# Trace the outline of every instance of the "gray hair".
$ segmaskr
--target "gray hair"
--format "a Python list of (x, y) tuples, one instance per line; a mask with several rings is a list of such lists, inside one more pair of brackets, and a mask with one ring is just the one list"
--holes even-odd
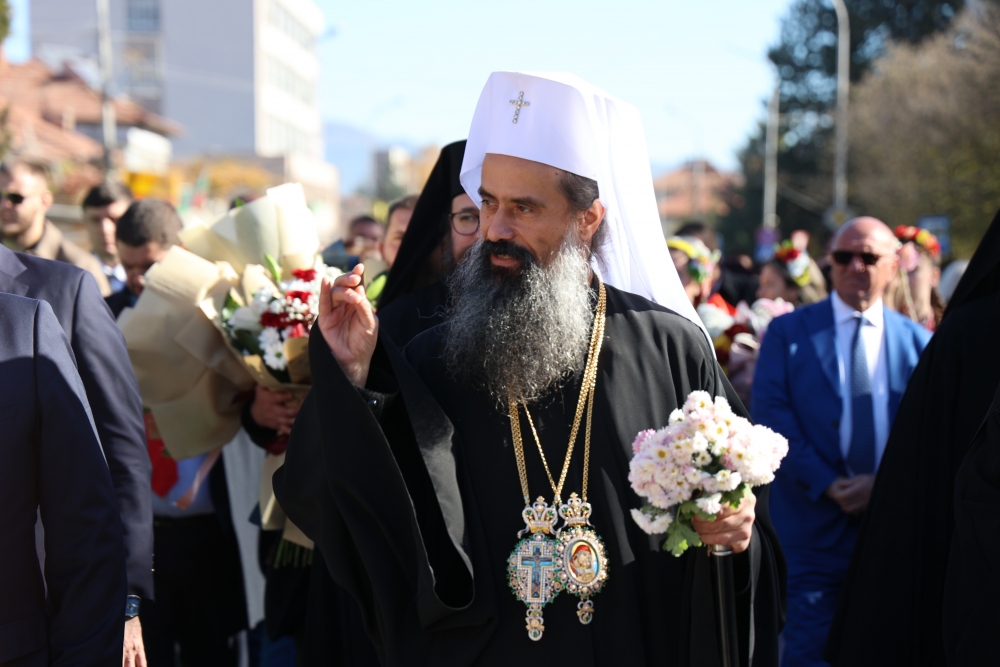
[[(598, 181), (582, 176), (564, 171), (558, 185), (560, 191), (566, 198), (572, 211), (578, 215), (587, 211), (600, 196)], [(607, 237), (607, 221), (605, 217), (601, 222), (590, 243), (590, 255), (600, 263), (603, 259), (601, 251)]]

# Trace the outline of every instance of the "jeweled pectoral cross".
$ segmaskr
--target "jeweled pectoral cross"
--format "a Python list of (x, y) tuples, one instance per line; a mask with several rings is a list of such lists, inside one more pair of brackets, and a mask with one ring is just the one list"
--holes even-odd
[(510, 100), (509, 103), (515, 106), (515, 113), (512, 122), (513, 124), (517, 124), (521, 108), (524, 107), (530, 106), (530, 102), (524, 100), (524, 92), (520, 90), (517, 100)]
[(522, 566), (527, 566), (531, 568), (531, 598), (536, 599), (540, 599), (542, 595), (542, 578), (543, 568), (551, 568), (555, 566), (554, 560), (551, 557), (542, 555), (542, 549), (540, 545), (534, 545), (532, 556), (522, 556), (521, 563)]

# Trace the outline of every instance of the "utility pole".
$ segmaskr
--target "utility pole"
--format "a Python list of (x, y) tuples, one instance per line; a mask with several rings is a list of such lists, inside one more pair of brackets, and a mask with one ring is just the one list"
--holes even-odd
[(703, 156), (695, 159), (692, 164), (692, 210), (694, 219), (698, 221), (704, 221), (704, 211), (702, 206), (704, 195), (706, 164), (706, 160)]
[(98, 41), (102, 87), (102, 123), (105, 152), (105, 170), (108, 174), (112, 169), (112, 155), (117, 145), (117, 128), (115, 111), (111, 94), (111, 87), (113, 75), (111, 31), (110, 32), (109, 0), (96, 0), (98, 31)]
[(775, 87), (769, 102), (766, 135), (764, 182), (764, 193), (763, 226), (772, 229), (777, 228), (778, 222), (776, 213), (778, 160), (780, 95), (780, 77), (776, 77)]
[(847, 209), (847, 193), (848, 189), (847, 172), (848, 132), (848, 109), (850, 78), (850, 35), (849, 14), (844, 0), (834, 0), (838, 21), (838, 49), (837, 94), (835, 151), (834, 196), (834, 210), (842, 215)]

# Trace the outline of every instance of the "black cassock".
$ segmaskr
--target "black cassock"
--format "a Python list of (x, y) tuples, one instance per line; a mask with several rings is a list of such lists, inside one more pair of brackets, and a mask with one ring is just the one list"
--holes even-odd
[(996, 602), (1000, 596), (1000, 388), (998, 388), (990, 408), (955, 479), (955, 523), (948, 564), (943, 607), (943, 628), (945, 651), (948, 665), (960, 667), (996, 664), (996, 632), (1000, 625), (1000, 605)]
[[(643, 504), (627, 481), (631, 444), (639, 430), (662, 427), (691, 391), (699, 389), (730, 398), (737, 410), (743, 410), (720, 370), (703, 332), (689, 321), (642, 298), (608, 287), (606, 336), (600, 356), (592, 428), (589, 499), (594, 508), (592, 523), (608, 547), (610, 580), (595, 598), (595, 616), (589, 627), (577, 622), (576, 599), (565, 592), (544, 609), (545, 635), (538, 643), (527, 639), (524, 605), (507, 588), (506, 561), (523, 526), (523, 503), (506, 410), (484, 394), (459, 386), (447, 376), (440, 354), (443, 329), (439, 326), (418, 336), (400, 353), (384, 336), (379, 340), (365, 392), (351, 386), (316, 330), (309, 345), (314, 384), (293, 430), (284, 468), (274, 475), (277, 497), (290, 518), (317, 542), (335, 581), (358, 600), (367, 630), (386, 665), (510, 665), (516, 658), (531, 666), (566, 660), (575, 665), (714, 665), (719, 663), (709, 563), (705, 549), (693, 549), (678, 559), (658, 548), (662, 539), (645, 535), (633, 522), (628, 511)], [(767, 488), (757, 489), (757, 516), (750, 550), (735, 558), (741, 647), (745, 665), (777, 665), (777, 640), (784, 614), (784, 560), (770, 521)], [(579, 390), (579, 378), (531, 410), (551, 467), (561, 468)], [(531, 496), (552, 496), (535, 444), (524, 443)], [(581, 489), (582, 445), (577, 445), (564, 494)], [(522, 433), (531, 433), (522, 414)]]

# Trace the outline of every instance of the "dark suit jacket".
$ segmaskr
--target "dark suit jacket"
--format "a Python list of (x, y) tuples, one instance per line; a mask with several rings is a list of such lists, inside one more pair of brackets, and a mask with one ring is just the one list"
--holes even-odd
[[(121, 520), (111, 477), (105, 461), (70, 345), (48, 303), (0, 293), (0, 462), (0, 665), (16, 660), (18, 666), (120, 665), (124, 632), (125, 560)], [(44, 583), (35, 546), (35, 521), (39, 509), (46, 529)], [(45, 583), (49, 587), (47, 613)]]
[(124, 341), (91, 275), (73, 265), (13, 252), (0, 244), (0, 292), (12, 293), (48, 302), (71, 344), (115, 488), (123, 525), (127, 559), (129, 593), (149, 599), (153, 596), (152, 565), (152, 516), (150, 496), (151, 465), (147, 451), (141, 400)]

